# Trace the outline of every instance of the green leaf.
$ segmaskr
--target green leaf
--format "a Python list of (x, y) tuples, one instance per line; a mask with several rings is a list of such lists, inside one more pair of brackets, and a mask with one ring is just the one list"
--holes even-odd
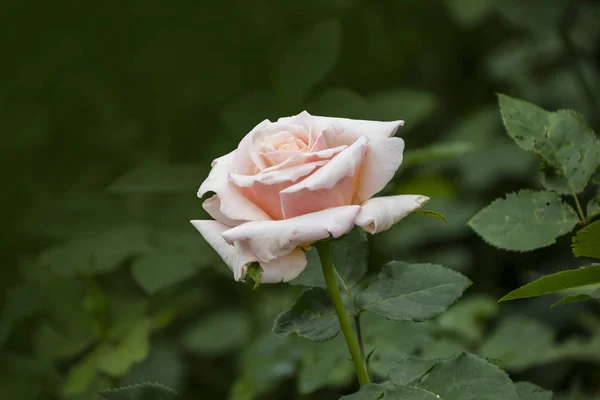
[(596, 290), (588, 294), (583, 294), (571, 295), (563, 297), (563, 298), (551, 305), (552, 308), (556, 306), (561, 305), (584, 301), (591, 300), (600, 299), (600, 290)]
[(387, 389), (379, 384), (369, 384), (361, 387), (359, 391), (353, 394), (341, 397), (340, 400), (374, 400), (387, 399)]
[(558, 184), (550, 182), (550, 178), (541, 181), (547, 188), (565, 194), (570, 194), (574, 191), (578, 193), (584, 190), (597, 167), (600, 163), (600, 141), (590, 126), (580, 114), (570, 110), (560, 110), (551, 115), (547, 134), (546, 143), (539, 150), (543, 156), (554, 169), (553, 173), (558, 177)]
[(492, 1), (488, 0), (446, 0), (446, 5), (451, 15), (456, 22), (465, 27), (473, 27), (482, 21), (491, 11)]
[(294, 376), (297, 372), (298, 359), (305, 353), (305, 345), (311, 343), (298, 338), (290, 337), (277, 337), (268, 331), (255, 337), (253, 341), (244, 347), (240, 353), (238, 367), (239, 373), (230, 390), (229, 400), (254, 400), (268, 393), (284, 379)]
[(539, 143), (544, 141), (549, 119), (551, 113), (529, 102), (509, 97), (502, 94), (498, 94), (500, 109), (503, 121), (507, 132), (522, 149), (529, 151), (538, 151)]
[(315, 341), (321, 342), (329, 340), (336, 336), (339, 332), (340, 328), (336, 313), (327, 291), (321, 288), (312, 288), (304, 291), (290, 310), (284, 312), (279, 315), (276, 320), (273, 328), (273, 332), (278, 335), (285, 336), (293, 333), (301, 337)]
[(525, 2), (518, 0), (496, 0), (491, 3), (497, 13), (511, 23), (518, 27), (525, 28), (534, 33), (545, 35), (555, 32), (562, 16), (564, 13), (569, 0), (529, 0)]
[(252, 262), (254, 263), (250, 263), (247, 267), (247, 277), (251, 278), (254, 281), (253, 290), (257, 289), (261, 283), (262, 276), (263, 270), (259, 263), (257, 262)]
[(66, 377), (66, 381), (62, 389), (63, 394), (66, 396), (72, 396), (84, 393), (92, 384), (97, 375), (97, 368), (99, 357), (101, 356), (100, 351), (97, 349), (83, 358), (70, 368)]
[(383, 378), (388, 376), (390, 370), (395, 362), (412, 356), (416, 352), (420, 351), (424, 346), (432, 340), (430, 327), (422, 323), (416, 323), (408, 321), (397, 321), (389, 320), (369, 312), (363, 312), (360, 317), (363, 333), (364, 347), (366, 352), (373, 352), (368, 363), (369, 370), (374, 376)]
[(483, 335), (486, 323), (488, 320), (497, 315), (499, 307), (495, 299), (490, 296), (484, 295), (475, 295), (461, 299), (446, 312), (440, 315), (437, 319), (437, 324), (442, 330), (455, 333), (471, 341), (476, 341), (481, 339)]
[(325, 387), (343, 387), (349, 384), (355, 374), (355, 370), (353, 365), (349, 358), (348, 349), (344, 339), (340, 334), (332, 340), (325, 343), (309, 343), (308, 348), (304, 350), (304, 356), (301, 361), (300, 369), (297, 376), (298, 384), (298, 391), (302, 394), (312, 393)]
[(551, 391), (548, 391), (541, 388), (528, 382), (518, 382), (514, 385), (516, 386), (518, 395), (520, 400), (552, 400), (553, 395)]
[(193, 193), (198, 189), (199, 183), (199, 179), (207, 174), (207, 168), (199, 165), (166, 165), (159, 164), (155, 165), (144, 165), (137, 167), (118, 178), (109, 186), (107, 190), (112, 193), (128, 194), (133, 193), (143, 193), (147, 194), (158, 193)]
[(42, 308), (44, 300), (40, 288), (36, 285), (30, 282), (25, 282), (19, 285), (9, 288), (6, 292), (5, 299), (2, 310), (0, 314), (0, 349), (8, 339), (14, 324), (20, 320), (28, 317), (34, 314)]
[(195, 354), (210, 356), (218, 356), (229, 353), (243, 346), (249, 339), (251, 335), (251, 323), (246, 312), (231, 310), (233, 311), (221, 311), (207, 316), (202, 319), (185, 331), (182, 337), (182, 342), (186, 349)]
[(103, 391), (98, 394), (105, 400), (175, 400), (177, 396), (176, 392), (169, 388), (157, 383), (145, 383), (123, 387), (111, 390)]
[(596, 221), (577, 232), (577, 233), (572, 239), (573, 243), (572, 246), (573, 254), (577, 257), (588, 257), (600, 259), (600, 221)]
[(188, 279), (197, 273), (198, 269), (195, 264), (193, 259), (187, 254), (168, 250), (161, 250), (157, 249), (135, 260), (131, 267), (132, 276), (135, 280), (146, 293), (151, 295)]
[(124, 225), (108, 231), (102, 234), (76, 238), (63, 244), (47, 249), (39, 255), (39, 263), (45, 266), (49, 266), (55, 274), (66, 277), (73, 276), (78, 272), (99, 273), (107, 273), (117, 269), (126, 258), (134, 255), (147, 253), (151, 250), (150, 241), (150, 230), (144, 225)]
[(421, 388), (417, 387), (400, 386), (395, 388), (386, 386), (383, 384), (370, 384), (361, 388), (357, 393), (347, 396), (342, 397), (340, 400), (410, 400), (440, 400), (440, 397)]
[(576, 212), (554, 192), (523, 190), (517, 193), (508, 194), (506, 199), (497, 199), (473, 217), (468, 224), (488, 243), (499, 248), (516, 251), (528, 251), (554, 244), (556, 238), (570, 232), (579, 220)]
[(357, 302), (359, 307), (393, 320), (424, 320), (435, 316), (448, 309), (471, 283), (465, 276), (436, 264), (410, 264), (396, 261), (387, 264), (376, 277), (372, 278), (367, 287), (358, 295)]
[(423, 148), (405, 151), (402, 165), (406, 168), (407, 166), (424, 164), (439, 160), (452, 159), (463, 156), (472, 152), (476, 149), (472, 142), (452, 142), (450, 143), (444, 143), (436, 144)]
[(448, 222), (447, 218), (442, 214), (434, 211), (429, 210), (425, 210), (419, 209), (420, 210), (416, 210), (415, 213), (422, 214), (426, 216), (427, 216), (443, 220), (444, 222)]
[(579, 193), (584, 189), (600, 162), (600, 142), (582, 116), (570, 110), (560, 110), (554, 113), (548, 112), (530, 103), (503, 95), (499, 95), (499, 99), (503, 121), (508, 133), (520, 147), (526, 150), (538, 153), (545, 161), (543, 169), (545, 173), (542, 182), (546, 188), (562, 194)]
[(552, 331), (549, 327), (534, 319), (525, 317), (516, 316), (512, 316), (502, 320), (499, 324), (481, 347), (480, 354), (489, 359), (498, 360), (504, 368), (519, 371), (544, 363), (550, 356), (554, 349), (554, 340)]
[(414, 387), (424, 389), (437, 396), (437, 399), (452, 400), (480, 400), (484, 398), (488, 400), (519, 400), (515, 387), (506, 373), (497, 367), (474, 355), (464, 353), (447, 360), (441, 361), (433, 367), (427, 376)]
[(587, 204), (586, 208), (586, 212), (588, 221), (600, 215), (600, 195), (593, 197)]
[(111, 376), (118, 377), (125, 375), (133, 365), (142, 361), (147, 357), (150, 349), (150, 336), (152, 328), (152, 319), (146, 318), (138, 320), (134, 323), (129, 331), (117, 344), (104, 344), (100, 346), (100, 353), (98, 357), (98, 369)]
[(131, 385), (141, 382), (159, 382), (177, 391), (184, 387), (186, 380), (188, 366), (186, 364), (187, 360), (177, 343), (164, 341), (162, 339), (159, 343), (152, 343), (151, 350), (147, 358), (141, 363), (133, 366), (127, 375), (120, 380), (120, 384), (124, 386)]
[(430, 371), (433, 366), (437, 364), (441, 360), (427, 360), (415, 358), (409, 358), (394, 363), (389, 373), (389, 380), (395, 385), (411, 385), (417, 381)]
[[(356, 227), (343, 237), (331, 241), (332, 260), (338, 276), (348, 288), (353, 288), (366, 273), (368, 268), (368, 244), (366, 234), (361, 228)], [(326, 288), (321, 265), (316, 249), (311, 249), (307, 254), (307, 266), (303, 272), (295, 279), (290, 282), (291, 284)], [(340, 290), (344, 291), (343, 286)]]
[(594, 265), (592, 266), (579, 268), (560, 272), (545, 276), (537, 280), (527, 284), (509, 293), (498, 301), (506, 301), (524, 298), (534, 297), (556, 292), (558, 291), (596, 284), (600, 284), (600, 265)]
[[(339, 20), (333, 19), (318, 23), (304, 32), (295, 40), (287, 44), (285, 52), (280, 59), (275, 71), (275, 84), (277, 89), (287, 100), (289, 104), (294, 105), (302, 101), (310, 91), (324, 79), (334, 67), (338, 59), (342, 44), (342, 26)], [(317, 62), (307, 62), (307, 60), (320, 60)]]

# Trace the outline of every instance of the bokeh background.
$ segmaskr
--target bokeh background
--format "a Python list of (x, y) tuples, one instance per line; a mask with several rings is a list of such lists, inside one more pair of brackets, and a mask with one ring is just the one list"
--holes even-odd
[(307, 110), (313, 114), (383, 120), (406, 119), (398, 134), (407, 142), (406, 160), (385, 193), (421, 193), (433, 198), (427, 208), (446, 214), (448, 223), (415, 214), (384, 234), (370, 238), (372, 264), (394, 259), (442, 264), (464, 273), (475, 282), (461, 301), (445, 315), (427, 324), (365, 321), (365, 335), (375, 376), (384, 376), (391, 360), (411, 354), (441, 356), (465, 349), (496, 359), (514, 376), (557, 391), (562, 399), (593, 399), (600, 386), (600, 316), (596, 303), (580, 303), (551, 308), (552, 296), (497, 305), (496, 298), (540, 275), (576, 266), (566, 237), (548, 249), (521, 254), (496, 250), (474, 235), (466, 223), (480, 208), (507, 192), (539, 186), (537, 160), (514, 145), (503, 130), (494, 92), (525, 99), (549, 109), (571, 108), (583, 113), (598, 131), (600, 127), (600, 5), (594, 0), (452, 0), (156, 1), (4, 1), (0, 13), (0, 176), (3, 188), (0, 239), (0, 399), (96, 399), (97, 390), (138, 382), (157, 381), (178, 390), (182, 399), (335, 399), (356, 389), (342, 339), (318, 345), (293, 338), (276, 338), (270, 331), (274, 317), (292, 303), (302, 288), (292, 285), (264, 285), (252, 292), (252, 284), (234, 283), (228, 269), (187, 221), (207, 217), (195, 192), (209, 170), (211, 160), (232, 150), (257, 122)]

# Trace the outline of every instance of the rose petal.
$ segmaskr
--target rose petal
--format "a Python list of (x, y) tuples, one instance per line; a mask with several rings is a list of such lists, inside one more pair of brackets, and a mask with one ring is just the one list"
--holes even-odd
[(231, 220), (251, 221), (258, 220), (269, 220), (270, 218), (266, 213), (244, 196), (234, 184), (229, 180), (229, 175), (232, 171), (235, 154), (236, 150), (228, 154), (213, 161), (213, 167), (209, 174), (208, 178), (203, 182), (198, 191), (198, 197), (202, 197), (206, 193), (210, 191), (215, 193), (219, 196), (220, 202), (219, 212)]
[(414, 211), (422, 207), (430, 198), (420, 195), (397, 195), (370, 199), (363, 204), (355, 219), (355, 224), (367, 232), (373, 234), (385, 231), (389, 229), (396, 223)]
[(279, 220), (284, 218), (281, 205), (280, 192), (292, 185), (297, 181), (303, 179), (318, 167), (326, 163), (328, 161), (322, 161), (313, 163), (301, 165), (279, 171), (274, 171), (264, 174), (260, 173), (254, 176), (247, 176), (232, 174), (230, 175), (233, 182), (238, 186), (240, 191), (251, 201), (263, 210), (273, 219)]
[(287, 282), (297, 277), (305, 268), (307, 264), (307, 260), (304, 251), (298, 248), (287, 254), (268, 262), (260, 262), (261, 266), (263, 269), (263, 273), (261, 279), (261, 283), (272, 283)]
[(313, 152), (296, 152), (280, 151), (262, 154), (273, 166), (264, 169), (259, 172), (264, 173), (291, 167), (298, 165), (321, 160), (327, 160), (331, 158), (348, 147), (344, 145), (339, 147), (328, 148)]
[(214, 219), (219, 222), (228, 226), (233, 227), (245, 222), (245, 221), (231, 219), (221, 213), (220, 209), (221, 205), (221, 201), (217, 195), (213, 195), (213, 196), (204, 201), (202, 206), (209, 215)]
[(230, 176), (231, 180), (239, 187), (248, 187), (253, 185), (258, 182), (267, 185), (272, 185), (284, 182), (294, 182), (312, 172), (317, 168), (327, 163), (328, 160), (321, 160), (313, 162), (307, 163), (292, 166), (288, 168), (272, 170), (269, 171), (265, 170), (255, 175), (250, 176), (231, 173)]
[[(225, 262), (233, 273), (235, 281), (239, 281), (245, 278), (247, 271), (247, 264), (258, 261), (258, 258), (251, 252), (247, 243), (237, 242), (232, 245), (229, 244), (223, 239), (222, 234), (231, 228), (215, 221), (199, 220), (190, 221), (202, 235), (205, 239), (215, 250)], [(307, 264), (306, 256), (301, 249), (297, 249), (287, 254), (277, 258), (269, 262), (260, 262), (263, 272), (261, 279), (261, 283), (271, 283), (286, 282), (297, 277), (303, 271)]]
[(236, 281), (242, 279), (246, 273), (246, 264), (257, 261), (257, 259), (246, 245), (240, 243), (228, 244), (223, 238), (221, 234), (231, 228), (216, 221), (204, 220), (192, 220), (191, 222), (194, 226), (225, 262), (233, 273)]
[(401, 120), (385, 122), (381, 121), (359, 120), (343, 118), (324, 117), (320, 116), (314, 116), (319, 128), (323, 133), (327, 141), (329, 147), (339, 146), (344, 144), (349, 145), (362, 136), (372, 139), (378, 138), (382, 139), (390, 137), (394, 135), (399, 127), (405, 123)]
[(361, 137), (350, 146), (332, 159), (322, 167), (304, 180), (281, 191), (281, 207), (285, 218), (290, 218), (328, 208), (348, 205), (352, 204), (354, 182), (362, 162), (367, 147), (368, 139), (365, 137)]
[(258, 152), (252, 150), (254, 149), (256, 141), (260, 139), (258, 136), (263, 136), (269, 133), (264, 130), (272, 123), (267, 119), (262, 121), (253, 128), (240, 142), (237, 149), (237, 154), (232, 168), (232, 172), (234, 171), (240, 174), (253, 175), (261, 169), (266, 167), (265, 163), (259, 156)]
[(359, 206), (344, 206), (324, 210), (317, 212), (279, 221), (256, 221), (243, 224), (233, 228), (223, 233), (223, 238), (229, 243), (234, 243), (239, 241), (248, 243), (252, 252), (262, 261), (271, 261), (278, 257), (288, 254), (301, 245), (305, 245), (331, 236), (336, 238), (346, 233), (352, 229), (355, 218), (360, 208)]
[(396, 137), (381, 139), (374, 139), (369, 141), (362, 166), (353, 201), (354, 204), (359, 204), (369, 199), (384, 188), (393, 177), (403, 160), (404, 140)]

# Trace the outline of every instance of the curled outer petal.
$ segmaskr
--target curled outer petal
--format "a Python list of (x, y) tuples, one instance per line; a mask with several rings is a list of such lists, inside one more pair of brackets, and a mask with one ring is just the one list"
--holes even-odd
[(422, 207), (430, 198), (420, 195), (399, 195), (397, 196), (390, 196), (375, 198), (369, 200), (362, 204), (361, 208), (356, 217), (355, 224), (359, 226), (367, 232), (373, 234), (385, 231), (389, 229), (396, 223), (407, 216), (412, 212)]
[(208, 177), (201, 185), (198, 192), (198, 197), (202, 197), (206, 192), (215, 192), (219, 198), (220, 202), (219, 212), (227, 218), (231, 220), (247, 221), (262, 220), (269, 220), (270, 218), (266, 213), (242, 194), (238, 188), (234, 185), (229, 176), (233, 169), (233, 163), (235, 155), (235, 151), (228, 154), (213, 161), (213, 167)]
[(256, 221), (246, 223), (223, 232), (223, 238), (230, 244), (241, 242), (248, 244), (252, 252), (261, 262), (273, 260), (281, 256), (288, 254), (300, 246), (331, 237), (337, 238), (351, 230), (360, 206), (343, 206), (328, 209), (292, 218), (278, 221)]
[[(191, 222), (206, 240), (215, 250), (233, 272), (234, 278), (237, 281), (243, 280), (246, 276), (248, 264), (259, 260), (252, 252), (247, 243), (241, 242), (236, 242), (230, 245), (223, 239), (222, 234), (231, 228), (216, 221), (204, 220), (193, 220)], [(304, 252), (300, 249), (295, 249), (287, 254), (267, 262), (260, 262), (263, 271), (262, 278), (262, 283), (271, 283), (286, 282), (295, 278), (303, 271), (306, 266), (307, 262)]]

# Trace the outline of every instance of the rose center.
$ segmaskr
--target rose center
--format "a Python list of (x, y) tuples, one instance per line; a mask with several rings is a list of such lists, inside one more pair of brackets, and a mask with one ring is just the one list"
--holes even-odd
[(266, 137), (262, 142), (263, 153), (266, 153), (274, 151), (299, 152), (304, 152), (308, 150), (308, 144), (301, 138), (287, 131), (283, 131)]

